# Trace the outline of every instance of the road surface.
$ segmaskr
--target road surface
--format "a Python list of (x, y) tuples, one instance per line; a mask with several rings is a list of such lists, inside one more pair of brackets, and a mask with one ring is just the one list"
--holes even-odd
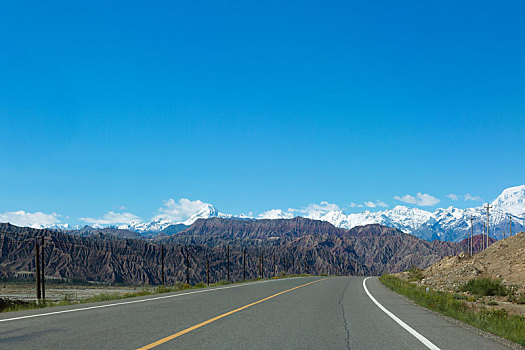
[(127, 299), (116, 301), (0, 314), (0, 349), (242, 349), (477, 349), (507, 349), (503, 345), (454, 324), (421, 307), (415, 305), (383, 286), (377, 278), (349, 277), (304, 277), (265, 281)]

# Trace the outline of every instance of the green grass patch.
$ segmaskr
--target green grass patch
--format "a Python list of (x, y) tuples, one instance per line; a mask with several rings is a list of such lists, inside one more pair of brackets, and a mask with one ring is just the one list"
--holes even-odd
[(420, 287), (391, 275), (384, 275), (379, 278), (385, 286), (398, 293), (406, 296), (418, 304), (481, 329), (525, 346), (525, 317), (517, 315), (509, 315), (505, 309), (488, 310), (484, 308), (478, 311), (474, 310), (463, 300), (458, 300), (454, 294), (432, 290), (428, 290), (424, 287)]
[(509, 289), (502, 284), (501, 280), (488, 278), (482, 278), (478, 279), (471, 279), (460, 288), (461, 291), (470, 293), (477, 296), (507, 296), (509, 293)]

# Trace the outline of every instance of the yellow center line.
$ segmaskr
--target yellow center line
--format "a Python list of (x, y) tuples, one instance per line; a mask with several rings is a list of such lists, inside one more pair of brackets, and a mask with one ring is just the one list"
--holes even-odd
[(297, 289), (305, 286), (325, 280), (326, 278), (314, 281), (283, 291), (262, 299), (246, 305), (212, 318), (203, 322), (161, 339), (157, 341), (139, 348), (138, 350), (146, 350), (151, 349), (169, 341), (181, 336), (201, 327), (238, 312), (268, 300)]

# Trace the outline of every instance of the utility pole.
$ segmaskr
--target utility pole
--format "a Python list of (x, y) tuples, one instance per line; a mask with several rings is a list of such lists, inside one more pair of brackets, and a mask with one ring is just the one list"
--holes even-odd
[(164, 250), (164, 246), (162, 243), (161, 248), (161, 264), (162, 272), (161, 277), (162, 285), (165, 285), (165, 270), (164, 259), (165, 255)]
[(210, 281), (209, 276), (209, 258), (207, 258), (207, 285), (209, 286)]
[(484, 207), (487, 211), (487, 249), (489, 245), (489, 210), (493, 207), (491, 206), (487, 203), (488, 204)]
[(473, 231), (473, 217), (472, 215), (470, 219), (471, 225), (470, 241), (469, 252), (470, 250), (470, 255), (473, 255), (473, 236), (474, 238)]
[(44, 269), (45, 265), (44, 252), (44, 236), (42, 236), (41, 239), (41, 276), (42, 298), (42, 299), (45, 303), (45, 273)]
[(510, 222), (509, 225), (509, 237), (513, 236), (512, 235), (512, 215), (510, 214), (508, 214)]
[(262, 251), (261, 253), (261, 279), (265, 278), (264, 277), (264, 256)]
[(308, 268), (308, 266), (306, 258), (305, 259), (305, 263), (304, 261), (305, 265), (305, 273), (308, 274), (309, 273)]
[(230, 281), (230, 252), (229, 245), (227, 245), (227, 279), (229, 283)]
[(186, 281), (188, 285), (189, 283), (189, 253), (187, 248), (186, 250)]
[(275, 253), (273, 253), (273, 277), (276, 277), (276, 264)]
[(35, 262), (36, 272), (35, 270), (36, 278), (36, 286), (37, 298), (40, 303), (41, 297), (41, 293), (40, 268), (39, 245), (38, 240), (36, 240), (35, 245)]
[(247, 280), (246, 279), (246, 248), (244, 248), (243, 253), (243, 281)]
[(481, 233), (481, 250), (484, 250), (485, 248), (485, 241), (486, 243), (485, 234), (485, 225), (487, 224), (483, 223), (483, 231)]

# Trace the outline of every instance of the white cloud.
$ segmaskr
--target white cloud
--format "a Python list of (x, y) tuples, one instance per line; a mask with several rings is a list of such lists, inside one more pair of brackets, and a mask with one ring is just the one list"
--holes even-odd
[(197, 200), (193, 201), (185, 198), (181, 198), (177, 203), (174, 199), (169, 199), (165, 201), (162, 207), (158, 209), (159, 214), (154, 217), (153, 220), (163, 218), (167, 218), (172, 220), (176, 222), (185, 220), (189, 218), (201, 210), (207, 207), (211, 207), (211, 205), (207, 203)]
[(474, 196), (469, 193), (466, 193), (464, 196), (464, 200), (467, 201), (482, 201), (482, 198), (478, 196)]
[(234, 215), (235, 218), (248, 219), (253, 219), (253, 211), (252, 213), (251, 211), (246, 214), (247, 213), (241, 213), (237, 215)]
[(365, 201), (364, 204), (365, 206), (370, 208), (381, 207), (388, 207), (388, 206), (385, 202), (378, 200), (374, 202), (372, 201)]
[(317, 217), (331, 211), (341, 211), (340, 207), (336, 204), (329, 203), (326, 201), (321, 201), (320, 204), (311, 204), (301, 209), (288, 209), (289, 212), (295, 212), (303, 214), (307, 217)]
[(454, 201), (457, 201), (459, 199), (458, 195), (454, 194), (455, 193), (451, 193), (447, 195), (447, 197)]
[(393, 198), (404, 203), (413, 204), (419, 206), (433, 206), (440, 202), (440, 200), (432, 195), (419, 192), (415, 197), (407, 194), (401, 197), (400, 196), (396, 196)]
[(58, 219), (59, 215), (55, 213), (48, 214), (41, 212), (37, 212), (31, 213), (20, 210), (20, 211), (0, 213), (0, 222), (8, 222), (12, 224), (17, 226), (37, 228), (50, 227), (61, 223), (62, 222)]
[(294, 217), (293, 213), (288, 211), (284, 211), (280, 209), (272, 209), (258, 215), (258, 219), (279, 219), (283, 218), (285, 219), (289, 219)]
[(125, 224), (129, 224), (133, 222), (142, 221), (140, 217), (128, 212), (120, 213), (110, 211), (104, 214), (101, 218), (81, 218), (79, 219), (90, 224), (99, 225), (106, 225)]
[(377, 199), (376, 204), (377, 206), (382, 207), (388, 207), (388, 206), (385, 202), (378, 200)]

